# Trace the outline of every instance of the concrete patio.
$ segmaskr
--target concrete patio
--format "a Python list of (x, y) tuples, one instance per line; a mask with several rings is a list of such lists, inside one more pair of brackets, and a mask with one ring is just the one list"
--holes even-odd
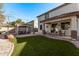
[(6, 39), (0, 39), (0, 56), (10, 56), (12, 53), (14, 48), (14, 44), (9, 41)]
[(79, 48), (79, 40), (73, 39), (71, 37), (67, 36), (55, 36), (47, 34), (42, 35), (45, 36), (46, 36), (46, 37), (55, 39), (59, 40), (63, 40), (68, 41), (75, 45), (75, 47)]

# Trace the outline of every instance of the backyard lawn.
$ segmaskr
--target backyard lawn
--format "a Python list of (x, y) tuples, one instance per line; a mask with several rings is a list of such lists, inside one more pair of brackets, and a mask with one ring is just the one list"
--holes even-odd
[(13, 56), (68, 56), (79, 55), (79, 49), (78, 49), (71, 43), (66, 41), (60, 40), (58, 40), (47, 38), (43, 36), (29, 36), (31, 37), (17, 38), (17, 44), (15, 44), (16, 46), (12, 55)]

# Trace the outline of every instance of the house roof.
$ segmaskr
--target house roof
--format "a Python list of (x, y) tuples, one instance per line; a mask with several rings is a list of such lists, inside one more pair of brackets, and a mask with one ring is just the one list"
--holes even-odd
[(62, 18), (71, 16), (75, 16), (79, 17), (79, 11), (75, 11), (77, 12), (66, 13), (58, 16), (52, 17), (41, 21), (39, 22), (43, 22), (53, 20)]
[(46, 12), (36, 17), (39, 17), (50, 12), (58, 9), (71, 3), (65, 3), (57, 7)]

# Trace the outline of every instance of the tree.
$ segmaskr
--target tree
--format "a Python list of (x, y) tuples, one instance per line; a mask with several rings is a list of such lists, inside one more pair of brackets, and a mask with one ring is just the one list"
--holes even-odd
[(23, 21), (21, 19), (17, 19), (15, 22), (19, 24), (20, 23)]
[(22, 25), (26, 23), (21, 20), (23, 19), (16, 19), (18, 20), (8, 23), (12, 26), (16, 26), (16, 24), (19, 24)]
[(1, 26), (3, 22), (5, 18), (5, 16), (3, 14), (2, 7), (3, 9), (3, 3), (0, 3), (0, 24)]
[(14, 26), (15, 28), (15, 21), (9, 23), (10, 26)]
[(23, 19), (17, 19), (15, 22), (15, 24), (24, 24), (26, 23), (21, 20)]
[(0, 11), (3, 7), (3, 3), (0, 3)]

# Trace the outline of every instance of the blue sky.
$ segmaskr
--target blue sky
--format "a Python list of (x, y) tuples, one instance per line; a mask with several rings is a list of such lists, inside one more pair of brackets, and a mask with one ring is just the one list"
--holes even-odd
[(10, 21), (13, 21), (17, 19), (18, 18), (23, 19), (25, 21), (30, 21), (35, 19), (36, 17), (37, 16), (43, 13), (48, 11), (49, 10), (54, 8), (60, 5), (61, 4), (55, 3), (5, 3), (4, 6), (4, 8), (3, 8), (6, 15), (8, 15), (10, 17)]

